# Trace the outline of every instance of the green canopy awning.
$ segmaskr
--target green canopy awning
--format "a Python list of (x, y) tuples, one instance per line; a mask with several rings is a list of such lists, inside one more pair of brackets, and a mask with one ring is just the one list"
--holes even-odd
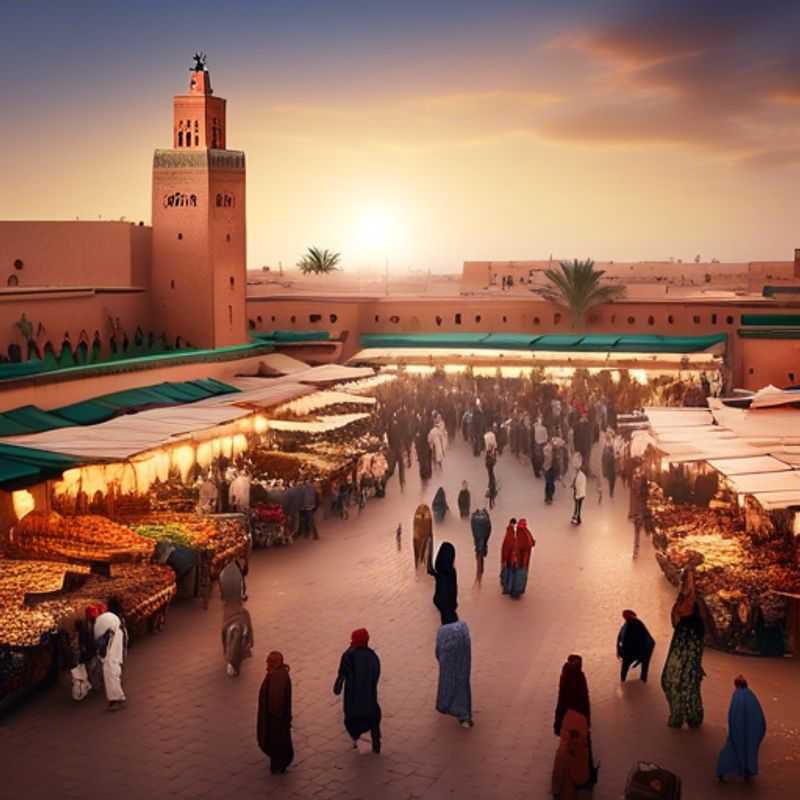
[(477, 333), (442, 333), (398, 334), (366, 334), (361, 336), (361, 346), (367, 348), (470, 348), (565, 352), (654, 353), (693, 353), (706, 351), (711, 347), (726, 342), (728, 336), (724, 333), (694, 337), (686, 337), (637, 334), (626, 335), (612, 334), (545, 334), (539, 335), (504, 333), (481, 334)]
[(26, 428), (28, 433), (36, 433), (57, 428), (69, 427), (70, 423), (55, 414), (46, 412), (33, 405), (29, 405), (3, 412), (3, 417)]
[(796, 326), (800, 327), (800, 315), (792, 314), (744, 314), (741, 318), (741, 324), (748, 326), (767, 326), (771, 327), (790, 326)]

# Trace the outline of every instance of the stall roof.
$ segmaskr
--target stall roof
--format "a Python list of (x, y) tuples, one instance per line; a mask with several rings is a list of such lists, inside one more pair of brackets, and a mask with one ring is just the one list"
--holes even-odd
[(691, 443), (701, 441), (705, 443), (714, 443), (738, 438), (735, 434), (717, 426), (710, 425), (706, 426), (684, 427), (670, 427), (664, 428), (657, 433), (658, 442), (668, 443), (683, 442)]
[(226, 405), (233, 405), (261, 409), (273, 407), (315, 392), (315, 387), (283, 379), (255, 378), (236, 379), (240, 391), (235, 395), (213, 398), (197, 403), (201, 407), (220, 407)]
[(712, 412), (718, 424), (736, 433), (743, 438), (755, 439), (757, 438), (778, 440), (790, 444), (800, 444), (800, 409), (788, 407), (764, 408), (756, 410), (751, 410), (727, 407), (719, 401), (711, 399)]
[(326, 330), (314, 331), (280, 330), (274, 330), (266, 332), (259, 332), (252, 334), (253, 338), (260, 342), (278, 344), (283, 343), (287, 344), (320, 341), (327, 341), (331, 339), (330, 332)]
[[(414, 334), (362, 334), (361, 346), (365, 348), (415, 348), (464, 347), (536, 350), (540, 351), (646, 353), (695, 353), (707, 351), (728, 341), (725, 333), (693, 337), (684, 337), (649, 335), (627, 335), (615, 336), (599, 334), (590, 335), (546, 334), (535, 336), (528, 334), (433, 333)], [(503, 341), (509, 344), (498, 344)]]
[(239, 391), (235, 387), (212, 378), (181, 382), (168, 382), (106, 394), (88, 400), (47, 411), (31, 405), (0, 413), (0, 437), (25, 435), (81, 425), (92, 425), (106, 421), (119, 414), (133, 412), (144, 408), (161, 407), (194, 402), (210, 397), (230, 394)]
[(683, 409), (661, 408), (646, 408), (646, 413), (652, 428), (657, 432), (671, 428), (681, 429), (691, 427), (710, 426), (714, 424), (714, 419), (708, 409)]
[(795, 491), (800, 491), (800, 473), (796, 471), (787, 471), (775, 473), (731, 475), (728, 479), (735, 492), (739, 494), (752, 494)]
[(272, 353), (266, 355), (259, 363), (260, 368), (263, 365), (266, 369), (273, 372), (277, 375), (289, 375), (309, 369), (309, 364), (282, 353)]
[(796, 506), (800, 506), (800, 490), (788, 490), (790, 491), (754, 493), (753, 496), (761, 505), (766, 510), (778, 510)]
[(760, 448), (737, 441), (732, 441), (715, 445), (702, 443), (695, 446), (685, 443), (680, 443), (673, 445), (657, 445), (658, 449), (663, 451), (670, 462), (675, 463), (683, 463), (724, 459), (745, 458), (766, 455), (770, 449), (765, 447)]
[(121, 416), (93, 426), (64, 428), (26, 436), (14, 437), (4, 440), (9, 444), (31, 449), (41, 454), (68, 456), (72, 458), (62, 469), (81, 461), (102, 460), (124, 460), (139, 453), (185, 437), (195, 432), (227, 423), (248, 415), (250, 411), (232, 406), (210, 407), (203, 408), (195, 404), (191, 406), (155, 409), (138, 414)]
[(344, 405), (349, 404), (354, 405), (371, 406), (377, 402), (375, 398), (335, 391), (322, 390), (314, 392), (305, 397), (287, 402), (274, 410), (278, 413), (308, 414), (319, 409), (336, 405)]
[(270, 429), (281, 431), (295, 431), (309, 434), (328, 433), (345, 427), (355, 422), (369, 417), (369, 413), (353, 413), (341, 415), (322, 416), (313, 421), (277, 420), (270, 420), (268, 424)]
[(769, 408), (777, 406), (790, 405), (796, 403), (800, 403), (800, 391), (796, 390), (784, 390), (770, 385), (761, 389), (752, 396), (749, 409)]
[(724, 459), (715, 459), (709, 460), (709, 465), (725, 476), (752, 474), (775, 473), (789, 471), (790, 467), (780, 460), (769, 455)]
[(373, 369), (369, 367), (353, 367), (336, 364), (326, 364), (310, 368), (304, 372), (299, 372), (292, 375), (291, 379), (303, 383), (310, 383), (314, 384), (323, 383), (349, 381), (369, 377), (375, 374)]

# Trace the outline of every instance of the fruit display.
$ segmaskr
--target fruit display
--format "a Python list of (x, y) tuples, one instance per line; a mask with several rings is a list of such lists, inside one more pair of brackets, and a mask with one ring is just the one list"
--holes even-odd
[(791, 534), (770, 526), (747, 527), (744, 515), (728, 503), (712, 508), (684, 505), (679, 507), (663, 496), (658, 487), (652, 484), (650, 494), (649, 510), (657, 561), (667, 578), (675, 585), (679, 584), (681, 571), (688, 566), (694, 567), (701, 604), (705, 612), (709, 636), (714, 644), (723, 649), (749, 651), (756, 649), (759, 630), (772, 626), (782, 630), (788, 611), (786, 600), (780, 593), (800, 594), (800, 567), (797, 563)]
[(65, 517), (55, 512), (38, 512), (34, 511), (22, 518), (9, 537), (8, 551), (10, 555), (50, 560), (81, 561), (102, 561), (109, 562), (147, 560), (152, 556), (154, 549), (153, 542), (136, 534), (131, 530), (104, 517), (93, 515), (69, 516)]
[(337, 415), (311, 417), (304, 420), (270, 419), (267, 438), (269, 442), (277, 445), (283, 449), (294, 450), (300, 449), (309, 443), (322, 440), (328, 443), (345, 443), (364, 435), (369, 431), (373, 418), (371, 414), (361, 412)]
[(186, 529), (180, 525), (175, 523), (165, 523), (151, 524), (140, 524), (132, 525), (131, 528), (137, 535), (151, 539), (156, 542), (164, 541), (177, 546), (189, 547), (190, 548), (196, 546), (196, 541)]
[[(73, 616), (90, 604), (107, 603), (109, 597), (116, 596), (120, 600), (126, 620), (131, 625), (135, 625), (147, 619), (170, 602), (176, 591), (175, 575), (171, 568), (154, 564), (120, 563), (111, 565), (109, 577), (91, 574), (86, 566), (39, 561), (22, 561), (11, 559), (0, 559), (0, 644), (18, 648), (37, 646), (47, 634), (54, 632), (66, 618)], [(80, 575), (80, 585), (73, 589), (60, 592), (55, 598), (36, 603), (32, 608), (23, 604), (32, 594), (57, 592), (65, 586), (65, 577), (71, 574)]]
[(296, 481), (302, 476), (308, 476), (313, 480), (326, 478), (347, 466), (346, 459), (339, 454), (327, 453), (323, 455), (316, 452), (290, 452), (264, 447), (259, 447), (248, 452), (246, 460), (246, 469), (252, 475), (260, 479), (279, 478), (289, 482)]

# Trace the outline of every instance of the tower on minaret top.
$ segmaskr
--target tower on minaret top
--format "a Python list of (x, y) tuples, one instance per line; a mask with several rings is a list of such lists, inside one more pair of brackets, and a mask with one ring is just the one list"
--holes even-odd
[(206, 55), (198, 52), (194, 57), (194, 64), (190, 69), (189, 94), (174, 96), (173, 149), (226, 149), (226, 101), (222, 98), (214, 97), (209, 73), (206, 67)]

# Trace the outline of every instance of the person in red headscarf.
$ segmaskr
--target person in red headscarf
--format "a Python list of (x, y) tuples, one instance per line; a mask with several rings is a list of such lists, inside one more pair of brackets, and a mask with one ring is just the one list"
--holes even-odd
[(274, 774), (284, 774), (295, 757), (291, 735), (292, 707), (292, 688), (289, 673), (289, 666), (284, 663), (283, 655), (277, 651), (271, 651), (266, 659), (267, 673), (262, 683), (259, 694), (257, 725), (257, 734), (259, 746), (264, 753), (270, 757), (270, 771)]
[(515, 599), (519, 598), (526, 590), (529, 569), (532, 550), (535, 545), (535, 539), (529, 530), (525, 519), (521, 519), (518, 523), (512, 518), (507, 528), (501, 551), (501, 585), (504, 594), (508, 594)]
[(380, 753), (381, 747), (380, 723), (382, 714), (377, 697), (377, 688), (380, 676), (380, 661), (376, 653), (369, 646), (369, 633), (365, 628), (352, 631), (350, 647), (342, 654), (338, 673), (333, 689), (337, 696), (344, 690), (344, 720), (346, 729), (353, 741), (353, 748), (357, 749), (357, 743), (360, 736), (368, 731), (371, 733), (372, 749), (375, 754)]

